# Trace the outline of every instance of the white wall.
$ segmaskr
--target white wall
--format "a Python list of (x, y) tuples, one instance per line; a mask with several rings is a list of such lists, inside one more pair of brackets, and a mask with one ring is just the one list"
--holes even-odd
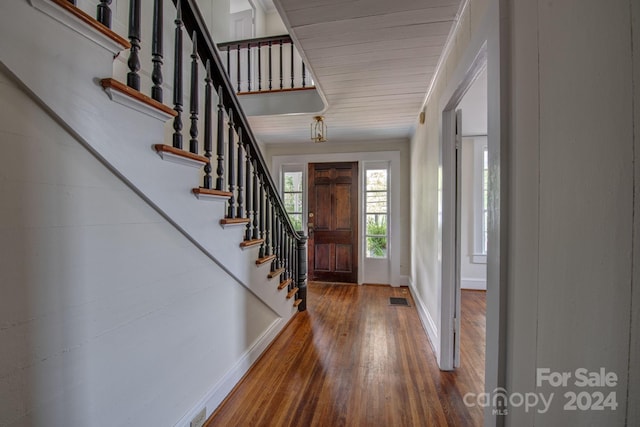
[[(491, 172), (492, 188), (501, 188), (501, 199), (493, 199), (492, 228), (499, 224), (504, 240), (492, 242), (501, 250), (499, 267), (489, 272), (487, 332), (502, 342), (500, 330), (489, 320), (492, 299), (498, 300), (496, 307), (507, 307), (507, 317), (502, 322), (506, 335), (506, 388), (508, 393), (556, 393), (552, 406), (545, 414), (511, 405), (505, 424), (514, 426), (611, 425), (638, 425), (640, 369), (638, 266), (639, 235), (638, 230), (638, 136), (633, 127), (638, 125), (638, 40), (640, 13), (635, 3), (586, 1), (540, 2), (489, 2), (492, 13), (500, 14), (500, 49), (489, 42), (489, 88), (504, 90), (499, 99), (503, 106), (499, 131), (508, 131), (506, 139), (501, 133), (496, 152), (506, 157), (492, 159), (499, 167)], [(412, 174), (412, 231), (413, 279), (415, 291), (431, 316), (435, 335), (439, 332), (440, 248), (437, 208), (439, 199), (438, 142), (442, 109), (451, 95), (442, 88), (455, 88), (471, 46), (481, 28), (476, 18), (483, 2), (470, 1), (470, 17), (463, 15), (449, 55), (444, 60), (427, 108), (427, 126), (418, 126), (411, 144)], [(581, 367), (594, 371), (602, 367), (618, 375), (618, 384), (611, 388), (577, 389), (571, 380), (567, 388), (536, 387), (536, 368), (572, 372)], [(615, 392), (618, 405), (616, 411), (564, 411), (565, 391)], [(492, 56), (500, 54), (504, 67), (495, 67)], [(487, 378), (490, 393), (495, 385), (494, 376)], [(504, 296), (495, 295), (494, 285), (504, 289)], [(489, 412), (485, 420), (496, 422)]]
[[(463, 138), (462, 143), (461, 200), (461, 262), (460, 266), (461, 272), (461, 287), (464, 289), (486, 289), (486, 257), (474, 257), (477, 253), (475, 246), (474, 234), (476, 230), (475, 215), (475, 199), (478, 188), (476, 180), (478, 175), (476, 169), (478, 165), (474, 164), (476, 144), (486, 144), (486, 137), (479, 138)], [(482, 262), (478, 261), (478, 258), (482, 258)]]
[[(637, 172), (638, 152), (637, 148), (638, 94), (637, 67), (634, 81), (632, 63), (638, 64), (638, 44), (631, 44), (631, 34), (637, 35), (640, 30), (636, 3), (625, 1), (590, 1), (509, 2), (512, 8), (511, 59), (512, 68), (510, 100), (512, 104), (511, 197), (510, 275), (508, 337), (509, 354), (508, 385), (513, 390), (557, 393), (562, 402), (562, 392), (577, 389), (570, 386), (566, 389), (536, 388), (535, 369), (540, 366), (560, 371), (573, 371), (581, 366), (593, 371), (602, 367), (619, 375), (618, 386), (597, 391), (615, 391), (619, 405), (616, 411), (564, 411), (561, 404), (554, 405), (546, 415), (514, 410), (509, 417), (509, 425), (638, 425), (638, 302), (637, 277), (631, 273), (638, 270), (637, 241), (638, 213), (633, 204), (633, 194), (640, 182)], [(635, 20), (629, 19), (630, 5), (635, 14)], [(629, 352), (631, 338), (636, 352)]]
[(269, 11), (265, 12), (265, 36), (273, 36), (285, 34), (288, 34), (289, 32), (282, 20), (277, 10), (274, 9)]
[(4, 155), (0, 157), (0, 319), (0, 425), (64, 426), (97, 425), (174, 425), (224, 377), (278, 316), (206, 256), (102, 164), (10, 80), (0, 72), (0, 146)]
[(459, 30), (453, 36), (449, 53), (442, 63), (425, 108), (426, 118), (425, 125), (417, 123), (410, 147), (411, 171), (411, 274), (412, 288), (421, 318), (436, 353), (440, 351), (441, 328), (442, 260), (442, 221), (440, 209), (442, 202), (442, 179), (440, 165), (440, 123), (442, 119), (442, 104), (448, 102), (444, 98), (444, 93), (452, 79), (454, 71), (470, 43), (473, 32), (482, 24), (489, 0), (471, 0), (460, 20)]
[(474, 238), (477, 226), (475, 210), (480, 208), (477, 198), (482, 197), (478, 194), (480, 187), (479, 181), (482, 177), (476, 157), (477, 144), (487, 144), (487, 76), (485, 68), (472, 84), (456, 108), (462, 110), (462, 136), (469, 136), (462, 139), (461, 204), (461, 288), (466, 289), (486, 289), (486, 257), (473, 257), (479, 253)]

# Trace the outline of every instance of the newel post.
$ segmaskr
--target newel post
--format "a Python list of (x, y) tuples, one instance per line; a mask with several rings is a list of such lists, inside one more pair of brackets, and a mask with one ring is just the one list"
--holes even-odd
[(297, 275), (298, 298), (302, 300), (298, 307), (298, 311), (305, 311), (307, 302), (307, 244), (308, 236), (302, 236), (297, 242), (297, 249), (298, 253), (297, 262), (298, 262)]

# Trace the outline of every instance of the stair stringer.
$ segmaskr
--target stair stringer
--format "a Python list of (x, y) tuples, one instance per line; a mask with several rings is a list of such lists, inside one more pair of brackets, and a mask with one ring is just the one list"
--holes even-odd
[[(190, 190), (200, 182), (200, 172), (194, 169), (162, 160), (152, 148), (156, 144), (164, 142), (164, 124), (153, 118), (111, 101), (99, 84), (100, 78), (112, 76), (113, 59), (107, 50), (98, 48), (94, 43), (33, 8), (25, 1), (0, 3), (0, 25), (5, 33), (13, 37), (0, 37), (0, 62), (43, 106), (57, 120), (81, 143), (201, 250), (246, 288), (284, 319), (290, 318), (296, 310), (272, 281), (267, 280), (268, 267), (255, 265), (259, 248), (240, 249), (244, 228), (223, 229), (219, 222), (224, 214), (224, 202), (197, 200)], [(20, 40), (20, 44), (14, 44), (12, 40)]]

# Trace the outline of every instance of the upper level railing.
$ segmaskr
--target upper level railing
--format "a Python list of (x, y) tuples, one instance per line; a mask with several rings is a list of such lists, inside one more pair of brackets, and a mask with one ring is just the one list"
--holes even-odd
[[(260, 245), (258, 262), (271, 262), (271, 277), (281, 277), (281, 284), (288, 286), (289, 294), (296, 293), (303, 311), (306, 307), (306, 237), (299, 235), (292, 225), (276, 186), (270, 173), (220, 57), (195, 0), (170, 0), (176, 6), (171, 17), (165, 18), (167, 12), (163, 0), (143, 1), (129, 0), (128, 36), (131, 46), (128, 54), (126, 80), (128, 87), (140, 92), (142, 86), (148, 86), (151, 98), (160, 103), (164, 102), (165, 78), (164, 62), (172, 62), (172, 102), (174, 114), (171, 149), (203, 164), (202, 185), (193, 193), (202, 194), (217, 194), (229, 198), (224, 223), (245, 226), (245, 246)], [(96, 17), (104, 26), (111, 27), (112, 12), (110, 8), (111, 0), (98, 0)], [(173, 33), (173, 56), (165, 55), (164, 46), (170, 33), (164, 31), (168, 25)], [(149, 58), (148, 52), (141, 52), (142, 47), (150, 47), (150, 64), (143, 63), (141, 58)], [(188, 135), (184, 135), (183, 112), (188, 123)], [(150, 28), (140, 28), (143, 15)], [(143, 39), (143, 35), (150, 35), (150, 42)], [(142, 3), (151, 9), (142, 11)], [(192, 37), (184, 37), (184, 31)], [(65, 0), (50, 0), (57, 3)], [(188, 144), (182, 141), (188, 137)]]
[(289, 35), (280, 35), (220, 43), (216, 45), (226, 58), (226, 69), (237, 93), (245, 93), (292, 90), (313, 88), (314, 84), (306, 66)]

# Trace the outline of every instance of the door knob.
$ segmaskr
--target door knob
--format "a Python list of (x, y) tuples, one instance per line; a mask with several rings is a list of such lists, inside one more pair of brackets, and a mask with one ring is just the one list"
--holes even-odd
[(314, 224), (312, 223), (308, 223), (308, 232), (309, 236), (313, 235), (314, 229)]

